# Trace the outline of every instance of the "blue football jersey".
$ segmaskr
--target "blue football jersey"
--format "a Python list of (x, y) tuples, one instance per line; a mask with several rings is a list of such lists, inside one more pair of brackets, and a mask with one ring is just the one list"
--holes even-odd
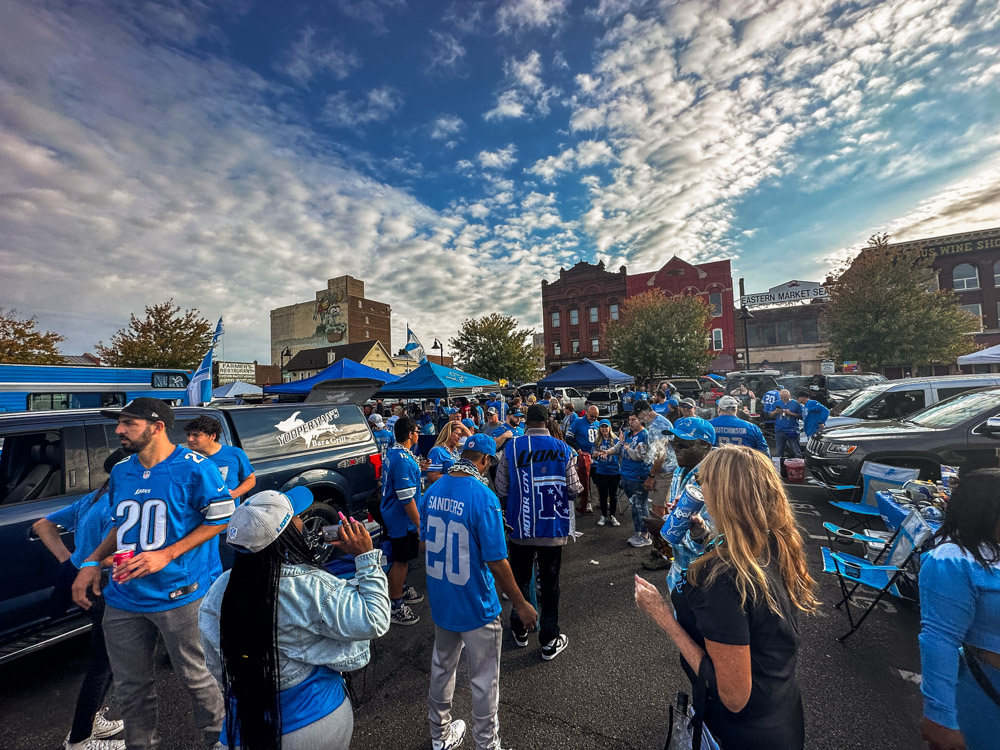
[(594, 443), (597, 439), (599, 427), (597, 420), (592, 423), (585, 417), (578, 417), (573, 422), (570, 428), (569, 434), (573, 436), (581, 452), (588, 453), (592, 453)]
[(430, 472), (447, 473), (450, 468), (455, 464), (460, 456), (442, 445), (433, 447), (429, 452), (428, 458), (430, 463), (426, 471)]
[[(109, 501), (117, 537), (117, 549), (131, 549), (137, 553), (159, 550), (179, 541), (203, 525), (225, 527), (235, 507), (227, 486), (215, 464), (205, 457), (184, 447), (177, 446), (168, 458), (149, 469), (142, 466), (136, 454), (114, 466), (110, 476)], [(220, 570), (217, 540), (213, 538), (181, 555), (157, 572), (119, 584), (112, 582), (104, 591), (108, 604), (119, 609), (136, 612), (151, 612), (168, 610), (201, 599)]]
[(228, 489), (233, 490), (245, 479), (254, 473), (246, 453), (240, 448), (223, 444), (218, 451), (209, 458), (219, 469)]
[(418, 462), (411, 452), (395, 442), (386, 453), (385, 463), (382, 479), (382, 492), (380, 508), (390, 538), (399, 538), (407, 536), (408, 532), (417, 532), (416, 528), (403, 508), (411, 501), (416, 501), (418, 509), (421, 504), (421, 474)]
[[(394, 441), (393, 433), (386, 429), (379, 430), (374, 430), (373, 435), (378, 449), (384, 460), (387, 451)], [(429, 421), (427, 424), (431, 424)]]
[(46, 519), (74, 533), (74, 550), (71, 554), (70, 560), (77, 569), (86, 560), (103, 541), (113, 526), (112, 518), (107, 494), (97, 497), (97, 490), (84, 496), (74, 503), (47, 515)]
[(502, 610), (488, 563), (506, 559), (507, 552), (502, 513), (498, 497), (475, 477), (458, 477), (449, 474), (435, 482), (428, 490), (424, 503), (425, 513), (421, 520), (422, 534), (426, 542), (426, 578), (432, 618), (436, 625), (454, 632), (465, 632), (479, 628), (495, 619)]

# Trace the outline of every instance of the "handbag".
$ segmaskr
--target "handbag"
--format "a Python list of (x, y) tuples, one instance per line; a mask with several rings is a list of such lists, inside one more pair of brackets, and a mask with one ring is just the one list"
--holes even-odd
[(971, 675), (986, 694), (999, 708), (1000, 706), (1000, 695), (996, 689), (992, 684), (979, 663), (977, 653), (978, 648), (965, 643), (960, 650)]
[(664, 750), (721, 750), (720, 746), (714, 739), (704, 723), (704, 714), (710, 685), (715, 682), (714, 664), (706, 654), (700, 662), (697, 676), (692, 685), (693, 698), (689, 705), (686, 693), (680, 692), (677, 697), (677, 706), (671, 705), (668, 712), (669, 718), (669, 728)]

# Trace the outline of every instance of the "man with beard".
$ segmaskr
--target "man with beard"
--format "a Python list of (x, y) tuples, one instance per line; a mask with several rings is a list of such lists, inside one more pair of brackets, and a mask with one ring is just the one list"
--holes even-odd
[(215, 546), (208, 543), (227, 525), (235, 503), (216, 465), (204, 456), (172, 443), (166, 432), (175, 424), (171, 408), (161, 400), (144, 397), (132, 400), (120, 410), (101, 411), (101, 415), (118, 421), (116, 433), (129, 457), (114, 466), (109, 477), (109, 498), (115, 527), (82, 565), (73, 586), (73, 600), (84, 610), (92, 606), (86, 592), (100, 595), (100, 562), (117, 550), (131, 550), (136, 554), (116, 567), (110, 585), (105, 589), (106, 609), (103, 624), (107, 649), (125, 728), (125, 742), (130, 749), (158, 748), (154, 651), (159, 633), (182, 685), (187, 689), (194, 703), (194, 717), (206, 748), (214, 747), (218, 740), (224, 712), (221, 691), (206, 666), (198, 625), (199, 602), (209, 588), (218, 558)]

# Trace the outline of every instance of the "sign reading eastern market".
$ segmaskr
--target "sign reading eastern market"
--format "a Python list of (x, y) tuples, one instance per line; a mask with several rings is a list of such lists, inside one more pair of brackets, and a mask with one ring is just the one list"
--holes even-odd
[(820, 283), (807, 281), (793, 280), (772, 288), (768, 292), (743, 296), (741, 300), (741, 307), (755, 307), (792, 302), (809, 301), (815, 299), (825, 299), (829, 297), (827, 290)]

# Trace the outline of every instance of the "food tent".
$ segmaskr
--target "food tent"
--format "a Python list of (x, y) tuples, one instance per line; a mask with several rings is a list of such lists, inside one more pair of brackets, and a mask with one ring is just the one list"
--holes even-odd
[(399, 376), (361, 364), (349, 359), (345, 358), (337, 361), (317, 374), (309, 378), (292, 382), (265, 386), (263, 390), (265, 395), (295, 395), (306, 396), (317, 384), (330, 380), (355, 379), (360, 378), (373, 379), (385, 383), (389, 383), (399, 380)]
[(624, 385), (634, 383), (634, 377), (584, 357), (578, 362), (563, 368), (537, 382), (536, 387), (540, 393), (544, 388), (559, 387), (574, 387), (595, 388), (605, 386)]
[(960, 366), (964, 365), (987, 364), (1000, 363), (1000, 345), (996, 345), (982, 350), (958, 357), (957, 362)]
[(394, 382), (386, 384), (375, 396), (379, 398), (388, 399), (399, 398), (403, 399), (450, 398), (461, 396), (471, 396), (489, 389), (496, 389), (499, 384), (456, 369), (443, 366), (426, 360), (415, 369)]
[(220, 386), (212, 390), (212, 398), (236, 398), (244, 396), (262, 396), (263, 390), (258, 386), (241, 381), (237, 381)]

